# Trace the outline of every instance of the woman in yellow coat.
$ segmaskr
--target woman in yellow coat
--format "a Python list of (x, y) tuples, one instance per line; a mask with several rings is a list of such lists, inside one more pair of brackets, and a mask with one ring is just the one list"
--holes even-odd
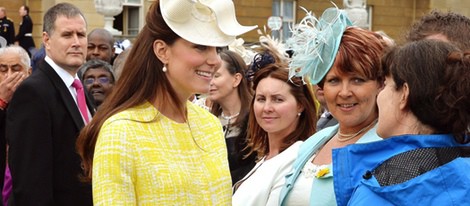
[(224, 139), (220, 122), (215, 116), (188, 101), (189, 97), (194, 94), (207, 92), (213, 75), (221, 62), (218, 52), (218, 47), (228, 46), (239, 35), (255, 28), (242, 26), (235, 19), (234, 6), (232, 0), (202, 1), (174, 0), (159, 0), (150, 7), (145, 24), (135, 42), (125, 64), (120, 78), (109, 97), (103, 102), (90, 124), (86, 126), (80, 135), (77, 144), (84, 168), (84, 178), (92, 180), (94, 205), (229, 205), (231, 201), (231, 182)]

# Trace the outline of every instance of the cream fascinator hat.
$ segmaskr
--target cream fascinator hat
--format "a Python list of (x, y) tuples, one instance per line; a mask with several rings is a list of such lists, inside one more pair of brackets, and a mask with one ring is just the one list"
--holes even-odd
[(241, 26), (236, 19), (234, 5), (232, 0), (160, 0), (160, 6), (163, 18), (169, 27), (178, 35), (184, 39), (195, 44), (218, 47), (228, 45), (235, 40), (236, 36), (240, 35), (258, 27), (256, 26)]

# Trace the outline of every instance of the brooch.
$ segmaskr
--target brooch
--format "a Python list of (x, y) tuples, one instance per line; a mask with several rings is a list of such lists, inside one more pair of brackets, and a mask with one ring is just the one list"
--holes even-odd
[(313, 178), (311, 177), (321, 178), (330, 173), (330, 170), (329, 165), (315, 165), (311, 163), (309, 165), (308, 163), (302, 171), (304, 174), (306, 178)]

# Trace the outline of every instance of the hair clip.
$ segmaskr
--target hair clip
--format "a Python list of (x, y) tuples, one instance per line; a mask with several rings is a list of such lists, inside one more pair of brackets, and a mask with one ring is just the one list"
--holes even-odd
[(286, 50), (284, 44), (279, 40), (273, 38), (268, 34), (266, 32), (266, 27), (264, 27), (264, 31), (258, 30), (260, 47), (256, 48), (258, 52), (253, 58), (253, 59), (246, 74), (247, 79), (251, 81), (256, 72), (270, 64), (277, 63), (284, 63), (288, 64), (289, 59), (289, 55)]
[(258, 71), (262, 68), (266, 67), (267, 65), (272, 64), (276, 62), (275, 58), (270, 54), (271, 53), (267, 51), (262, 53), (257, 53), (254, 57), (252, 62), (249, 67), (249, 68), (246, 73), (246, 78), (250, 81), (252, 81), (253, 78), (257, 71)]

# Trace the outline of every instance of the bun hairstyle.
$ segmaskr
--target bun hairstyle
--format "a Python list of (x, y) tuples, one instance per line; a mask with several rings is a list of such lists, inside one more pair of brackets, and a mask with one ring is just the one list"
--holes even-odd
[(469, 136), (470, 128), (470, 80), (470, 51), (462, 52), (455, 46), (447, 42), (432, 40), (420, 40), (422, 41), (411, 42), (401, 47), (395, 48), (385, 55), (382, 61), (384, 72), (386, 76), (391, 76), (395, 82), (397, 91), (402, 89), (405, 83), (409, 86), (409, 93), (407, 107), (417, 118), (420, 122), (433, 128), (435, 133), (448, 134), (453, 134), (456, 141), (463, 143), (470, 142)]
[[(251, 82), (246, 78), (247, 66), (242, 57), (237, 53), (233, 51), (228, 50), (224, 50), (219, 53), (222, 60), (226, 63), (227, 67), (226, 68), (228, 72), (232, 75), (236, 75), (238, 72), (242, 77), (242, 78), (236, 89), (238, 94), (240, 98), (241, 104), (242, 106), (239, 113), (239, 118), (236, 118), (235, 122), (231, 123), (232, 126), (243, 127), (246, 121), (244, 117), (249, 113), (249, 106), (253, 97), (253, 92), (251, 88)], [(222, 108), (218, 102), (213, 101), (210, 112), (216, 116), (222, 115)]]

